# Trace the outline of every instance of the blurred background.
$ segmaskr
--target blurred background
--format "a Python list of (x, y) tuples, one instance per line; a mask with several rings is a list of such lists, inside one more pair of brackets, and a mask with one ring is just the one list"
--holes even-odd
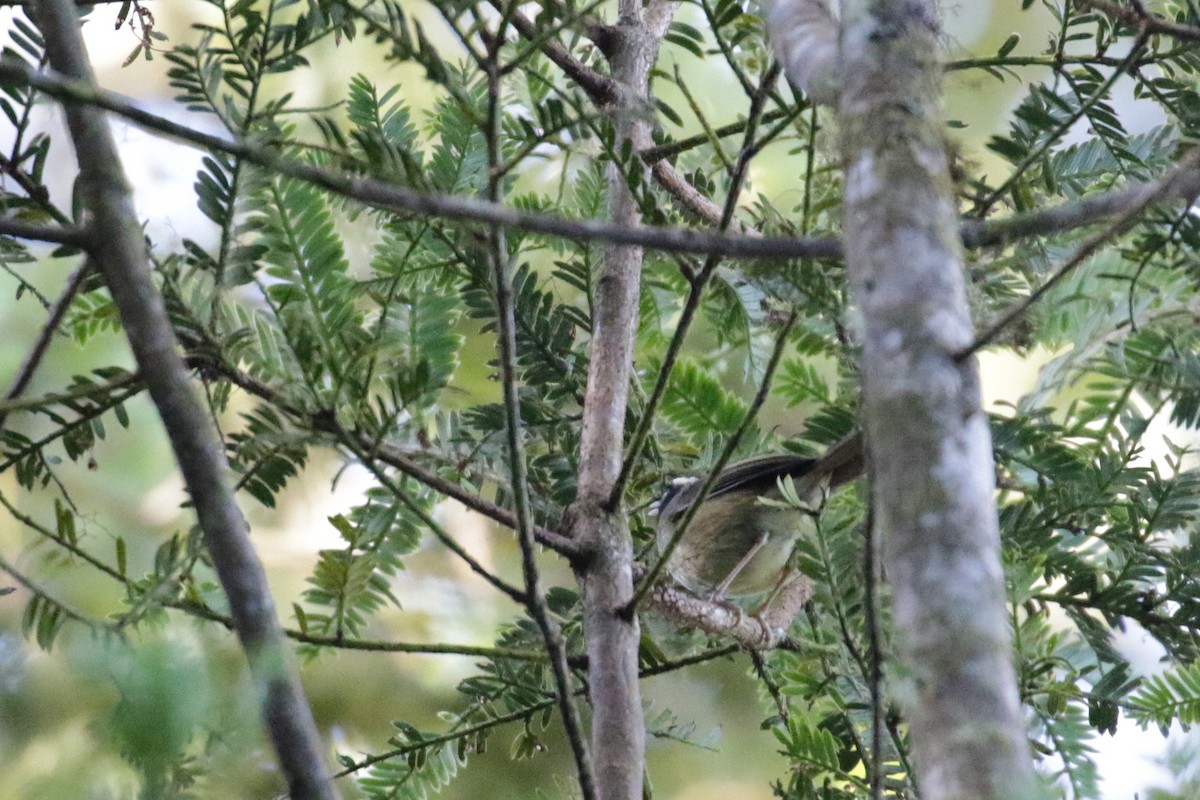
[[(112, 647), (80, 625), (68, 625), (48, 653), (23, 637), (20, 624), (27, 594), (21, 590), (0, 598), (0, 800), (127, 797), (137, 793), (137, 774), (121, 757), (121, 752), (171, 753), (179, 741), (218, 755), (220, 767), (204, 779), (203, 797), (269, 797), (278, 785), (272, 755), (263, 740), (241, 653), (231, 633), (179, 619), (137, 631), (135, 649)], [(785, 768), (772, 735), (759, 726), (772, 709), (757, 690), (744, 655), (646, 681), (647, 717), (671, 708), (695, 745), (664, 739), (649, 744), (654, 796), (671, 800), (766, 799)], [(191, 525), (181, 485), (157, 420), (144, 395), (127, 403), (131, 427), (111, 430), (95, 451), (95, 464), (62, 462), (57, 473), (87, 517), (83, 535), (103, 553), (105, 539), (127, 541), (130, 575), (145, 572), (161, 542)], [(305, 684), (323, 732), (340, 752), (356, 756), (386, 750), (395, 718), (437, 730), (440, 710), (464, 706), (454, 684), (476, 671), (467, 657), (339, 652), (322, 654), (304, 665)], [(269, 510), (247, 498), (243, 505), (285, 621), (321, 548), (338, 546), (338, 534), (326, 519), (358, 503), (370, 482), (365, 472), (328, 453), (318, 455)], [(403, 607), (382, 612), (372, 631), (375, 638), (487, 645), (516, 611), (434, 544), (412, 557), (394, 590)], [(113, 123), (148, 234), (164, 253), (176, 249), (183, 237), (210, 245), (216, 229), (196, 208), (191, 187), (202, 155), (186, 147)], [(441, 797), (573, 797), (569, 754), (554, 728), (539, 734), (548, 747), (531, 759), (509, 760), (520, 725), (498, 728), (487, 753), (475, 757)], [(310, 53), (313, 67), (281, 76), (273, 91), (293, 93), (296, 108), (326, 108), (342, 99), (351, 78), (362, 72), (383, 88), (396, 84), (417, 113), (435, 99), (420, 73), (385, 64), (380, 49), (360, 39), (323, 43)], [(100, 82), (160, 114), (211, 131), (212, 120), (174, 105), (162, 56), (125, 63), (139, 41), (130, 29), (113, 30), (118, 4), (93, 9), (84, 30)], [(92, 570), (72, 568), (5, 512), (0, 515), (0, 553), (67, 607), (101, 620), (122, 607), (121, 587)], [(1006, 127), (1022, 86), (974, 71), (949, 74), (946, 105), (964, 161), (981, 173), (1004, 168), (982, 148), (989, 135)], [(1017, 0), (946, 3), (947, 58), (992, 54), (1014, 32), (1023, 37), (1015, 53), (1038, 53), (1044, 45), (1049, 15), (1020, 12)], [(1097, 742), (1106, 800), (1122, 800), (1172, 782), (1167, 743), (1157, 731), (1144, 732), (1127, 723)], [(7, 385), (45, 320), (44, 306), (9, 273), (0, 275), (0, 384)], [(133, 365), (121, 336), (112, 333), (81, 347), (59, 336), (27, 396), (62, 390), (72, 376), (106, 364)], [(447, 502), (437, 509), (441, 521), (476, 555), (504, 576), (519, 576), (518, 555), (510, 536)], [(694, 87), (706, 87), (696, 99), (714, 122), (731, 121), (740, 110), (722, 107), (733, 81), (721, 62), (667, 47), (660, 65), (669, 72), (676, 64)], [(986, 401), (1012, 403), (1033, 386), (1039, 359), (986, 353), (982, 368)], [(197, 41), (194, 22), (214, 19), (214, 7), (198, 0), (147, 3), (169, 44)], [(474, 335), (478, 356), (465, 359), (455, 382), (465, 402), (497, 392), (484, 376), (492, 339)], [(78, 260), (48, 259), (19, 271), (44, 297), (55, 298)], [(50, 184), (60, 206), (68, 207), (75, 160), (64, 136), (56, 134), (49, 161)], [(53, 494), (31, 495), (19, 489), (11, 472), (0, 475), (0, 494), (22, 512), (42, 521), (54, 519)], [(786, 170), (772, 170), (769, 152), (757, 160), (750, 189), (781, 200), (798, 191)], [(1132, 629), (1118, 645), (1144, 671), (1154, 671), (1157, 655)], [(451, 50), (455, 45), (434, 14), (414, 0), (410, 8), (437, 45)], [(1156, 124), (1127, 97), (1125, 122), (1131, 133)], [(571, 577), (556, 560), (546, 559), (551, 581), (571, 587)], [(46, 128), (61, 130), (58, 107), (46, 103), (39, 111)], [(37, 435), (37, 425), (15, 413), (7, 424), (27, 435)], [(702, 28), (703, 18), (685, 5), (679, 19)], [(1025, 84), (1045, 78), (1048, 71), (1032, 67), (1021, 74)], [(763, 426), (790, 424), (779, 411), (769, 409)], [(8, 34), (15, 10), (0, 8), (0, 30)], [(350, 260), (365, 259), (373, 242), (366, 235)], [(0, 147), (12, 136), (0, 122)], [(0, 587), (15, 584), (0, 574)]]

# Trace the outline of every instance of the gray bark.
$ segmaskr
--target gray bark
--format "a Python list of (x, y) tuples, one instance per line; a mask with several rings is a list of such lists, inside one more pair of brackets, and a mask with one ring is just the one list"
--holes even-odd
[[(642, 796), (645, 738), (637, 664), (640, 629), (636, 616), (627, 609), (633, 597), (633, 552), (627, 514), (623, 508), (610, 508), (608, 500), (620, 471), (643, 256), (642, 247), (614, 245), (607, 247), (595, 290), (595, 309), (581, 442), (578, 499), (573, 507), (574, 533), (589, 552), (581, 576), (593, 719), (591, 752), (600, 800), (639, 800)], [(621, 153), (627, 140), (633, 152), (651, 145), (649, 117), (645, 113), (649, 74), (677, 3), (655, 3), (643, 11), (641, 0), (620, 0), (617, 24), (608, 30), (607, 50), (614, 78), (624, 89), (616, 126), (616, 151)], [(640, 212), (623, 175), (615, 163), (608, 168), (610, 223), (630, 227), (640, 224)], [(645, 166), (635, 155), (634, 162), (645, 172)]]
[[(225, 480), (227, 465), (213, 424), (194, 394), (192, 382), (178, 351), (162, 297), (154, 285), (141, 228), (133, 209), (129, 186), (103, 111), (89, 105), (65, 105), (68, 126), (80, 164), (79, 189), (88, 218), (89, 253), (100, 269), (116, 305), (142, 377), (163, 422), (195, 508), (206, 546), (230, 605), (233, 621), (260, 692), (262, 714), (293, 798), (332, 800), (338, 796), (323, 765), (323, 746), (291, 661), (261, 564), (250, 543), (248, 527)], [(91, 84), (93, 77), (73, 5), (67, 0), (38, 0), (31, 11), (45, 39), (48, 61), (57, 72)]]
[(941, 123), (938, 24), (934, 0), (847, 0), (842, 8), (840, 116), (845, 173), (845, 252), (854, 296), (864, 321), (864, 424), (872, 462), (872, 500), (885, 547), (885, 566), (893, 594), (895, 636), (904, 673), (897, 688), (911, 727), (922, 798), (937, 800), (1030, 797), (1036, 786), (1017, 695), (1000, 559), (990, 435), (981, 406), (975, 360), (956, 358), (974, 339), (965, 296), (958, 224)]

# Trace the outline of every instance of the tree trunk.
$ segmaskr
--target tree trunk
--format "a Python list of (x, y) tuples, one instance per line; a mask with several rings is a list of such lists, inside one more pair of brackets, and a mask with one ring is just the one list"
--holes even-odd
[(922, 796), (928, 800), (1030, 797), (1036, 787), (1016, 690), (1000, 559), (990, 435), (981, 405), (975, 358), (955, 358), (972, 343), (973, 331), (966, 303), (954, 193), (948, 170), (940, 107), (939, 29), (934, 0), (848, 0), (842, 4), (840, 113), (845, 172), (845, 250), (852, 291), (864, 321), (864, 424), (871, 457), (872, 497), (893, 595), (895, 636), (904, 673), (895, 686), (911, 726)]

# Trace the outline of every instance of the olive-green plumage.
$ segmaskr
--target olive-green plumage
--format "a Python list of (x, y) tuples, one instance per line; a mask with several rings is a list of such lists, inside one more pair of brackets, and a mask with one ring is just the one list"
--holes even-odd
[[(820, 507), (828, 475), (808, 477), (815, 460), (793, 455), (765, 455), (729, 465), (718, 478), (682, 537), (666, 567), (673, 580), (696, 594), (737, 597), (764, 593), (776, 587), (784, 574), (797, 538), (815, 531), (815, 516)], [(659, 512), (656, 540), (660, 553), (667, 547), (680, 521), (699, 491), (700, 481), (693, 481), (668, 493)], [(782, 500), (777, 481), (791, 475), (803, 508), (762, 502)]]
[[(797, 538), (815, 532), (817, 516), (827, 490), (849, 482), (860, 475), (864, 466), (863, 443), (860, 434), (853, 434), (831, 447), (821, 458), (813, 459), (791, 454), (776, 454), (753, 457), (727, 466), (718, 477), (668, 561), (667, 572), (678, 584), (699, 595), (739, 597), (777, 590), (785, 576)], [(677, 482), (660, 501), (655, 541), (660, 555), (667, 549), (683, 516), (699, 492), (701, 480)], [(783, 505), (778, 480), (791, 477), (801, 507)]]

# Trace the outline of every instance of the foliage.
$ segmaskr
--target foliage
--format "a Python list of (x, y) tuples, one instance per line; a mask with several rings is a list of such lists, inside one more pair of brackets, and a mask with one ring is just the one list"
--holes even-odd
[[(215, 229), (156, 256), (156, 275), (185, 353), (221, 426), (236, 485), (248, 507), (275, 507), (319, 456), (365, 467), (371, 483), (353, 508), (318, 525), (338, 542), (315, 553), (307, 588), (277, 603), (293, 610), (289, 631), (312, 662), (334, 660), (337, 648), (375, 649), (401, 575), (444, 521), (437, 511), (445, 486), (509, 507), (512, 493), (493, 341), (500, 324), (486, 227), (374, 207), (224, 152), (207, 152), (193, 184), (197, 208)], [(1098, 796), (1094, 743), (1123, 725), (1188, 726), (1200, 719), (1200, 474), (1184, 442), (1200, 425), (1200, 334), (1195, 330), (1200, 224), (1191, 210), (1157, 207), (1047, 295), (995, 347), (1020, 354), (1051, 353), (1032, 392), (992, 420), (1012, 627), (1031, 744), (1055, 790), (1068, 798)], [(206, 0), (212, 13), (161, 51), (176, 102), (234, 136), (301, 163), (439, 195), (478, 199), (494, 189), (505, 206), (585, 221), (605, 216), (605, 169), (622, 169), (649, 224), (700, 226), (687, 199), (643, 178), (633, 154), (615, 151), (611, 116), (546, 54), (559, 46), (584, 70), (604, 69), (604, 55), (587, 39), (593, 5), (543, 3), (533, 41), (506, 27), (498, 89), (482, 70), (499, 19), (486, 2), (386, 0)], [(73, 499), (75, 484), (109, 438), (145, 436), (126, 411), (143, 387), (116, 356), (77, 375), (39, 403), (13, 408), (0, 431), (0, 468), (36, 498), (54, 498), (43, 518), (0, 496), (31, 539), (24, 566), (0, 562), (24, 592), (0, 596), (6, 610), (24, 598), (23, 632), (45, 650), (79, 631), (106, 641), (145, 674), (116, 684), (138, 708), (119, 725), (114, 746), (141, 775), (147, 796), (188, 796), (218, 771), (193, 705), (167, 690), (172, 680), (199, 680), (193, 660), (172, 664), (141, 636), (182, 626), (185, 615), (220, 628), (226, 606), (195, 530), (171, 531), (145, 559)], [(856, 333), (841, 264), (807, 260), (721, 261), (677, 360), (669, 347), (705, 265), (686, 256), (646, 252), (628, 430), (634, 431), (661, 376), (666, 380), (648, 444), (633, 461), (628, 498), (641, 549), (653, 524), (643, 513), (669, 475), (704, 470), (742, 423), (789, 310), (798, 313), (767, 407), (742, 438), (741, 449), (818, 452), (852, 428), (857, 396)], [(1199, 51), (1161, 35), (1123, 56), (1136, 31), (1076, 2), (1023, 2), (1051, 22), (1044, 52), (1005, 43), (999, 55), (965, 61), (958, 69), (1022, 93), (1005, 131), (994, 134), (958, 184), (963, 213), (985, 220), (1073, 201), (1160, 175), (1200, 136)], [(867, 508), (859, 489), (832, 497), (816, 538), (797, 547), (795, 566), (815, 583), (813, 603), (791, 630), (799, 649), (769, 655), (758, 674), (764, 720), (789, 768), (774, 786), (779, 798), (866, 798), (876, 778), (885, 797), (915, 796), (909, 737), (894, 696), (873, 677), (877, 659), (892, 678), (885, 595), (873, 608), (862, 560)], [(694, 0), (670, 30), (654, 88), (664, 160), (719, 208), (734, 185), (732, 164), (744, 156), (793, 182), (775, 191), (765, 173), (734, 208), (737, 223), (773, 235), (840, 234), (838, 159), (827, 112), (777, 82), (762, 85), (771, 61), (757, 4), (746, 0)], [(535, 522), (554, 528), (573, 499), (601, 243), (510, 229), (503, 242), (512, 277), (520, 401)], [(439, 730), (424, 730), (402, 696), (384, 698), (398, 734), (338, 760), (366, 797), (432, 797), (460, 778), (500, 726), (519, 724), (508, 754), (535, 761), (555, 741), (552, 675), (544, 662), (516, 656), (545, 646), (535, 623), (515, 612), (442, 710)], [(0, 108), (15, 130), (0, 191), (5, 218), (42, 223), (76, 218), (43, 188), (51, 135), (36, 123), (34, 91), (0, 83)], [(975, 319), (994, 320), (1052, 274), (1088, 232), (1076, 229), (969, 254)], [(430, 104), (391, 78), (361, 74), (336, 89), (334, 105), (313, 112), (286, 87), (312, 78), (334, 44), (423, 77)], [(71, 303), (62, 328), (84, 352), (98, 352), (119, 323), (107, 290), (91, 277)], [(81, 574), (107, 576), (120, 598), (96, 619), (60, 598), (55, 587)], [(1120, 628), (1142, 629), (1165, 650), (1165, 672), (1138, 676), (1112, 636)], [(0, 237), (0, 259), (22, 303), (35, 296), (35, 251), (13, 237)], [(573, 590), (554, 585), (548, 597), (572, 653), (582, 653), (581, 610)], [(38, 65), (44, 49), (36, 30), (16, 15), (7, 56)], [(688, 709), (671, 709), (655, 718), (659, 738), (696, 743)], [(1115, 96), (1118, 85), (1151, 110), (1152, 127), (1135, 126)], [(698, 63), (738, 90), (716, 101), (703, 96)], [(674, 638), (644, 642), (644, 667), (659, 669)], [(173, 721), (169, 737), (146, 743), (158, 711)], [(1167, 3), (1179, 24), (1198, 24), (1192, 4)], [(746, 123), (753, 94), (764, 105), (757, 129)], [(106, 24), (113, 11), (98, 8), (89, 25)], [(882, 635), (883, 653), (872, 652), (871, 626)]]

